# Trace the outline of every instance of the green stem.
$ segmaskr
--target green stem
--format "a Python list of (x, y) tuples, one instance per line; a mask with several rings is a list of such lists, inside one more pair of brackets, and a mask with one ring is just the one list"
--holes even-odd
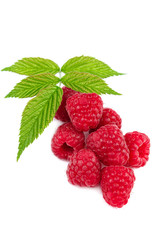
[[(61, 79), (61, 71), (59, 71), (59, 79)], [(59, 83), (59, 87), (61, 87), (61, 80)]]

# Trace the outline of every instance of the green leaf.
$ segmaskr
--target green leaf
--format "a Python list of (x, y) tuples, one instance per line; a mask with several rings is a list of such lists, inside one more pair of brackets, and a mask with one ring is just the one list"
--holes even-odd
[(49, 124), (53, 119), (57, 110), (60, 105), (62, 99), (63, 91), (62, 89), (57, 86), (48, 86), (48, 87), (40, 91), (38, 95), (34, 98), (29, 101), (24, 110), (22, 116), (20, 131), (19, 144), (19, 150), (17, 156), (17, 161), (22, 153), (26, 147), (34, 141), (44, 130)]
[(2, 71), (9, 71), (14, 72), (20, 74), (29, 76), (38, 74), (43, 73), (50, 73), (54, 74), (58, 73), (60, 69), (58, 65), (54, 62), (51, 60), (38, 57), (36, 58), (23, 58), (23, 59), (16, 62), (16, 63), (9, 67), (2, 69)]
[(89, 73), (71, 72), (63, 76), (61, 80), (63, 84), (67, 87), (72, 89), (76, 91), (87, 93), (96, 93), (100, 95), (101, 94), (106, 94), (122, 95), (112, 89), (106, 84), (104, 80), (99, 77)]
[(55, 85), (61, 80), (57, 77), (53, 75), (55, 74), (49, 73), (42, 73), (44, 74), (39, 74), (29, 77), (28, 77), (24, 79), (16, 85), (12, 91), (8, 94), (7, 93), (6, 98), (12, 97), (25, 98), (29, 97), (33, 97), (41, 90), (52, 84), (53, 85)]
[(119, 73), (111, 69), (108, 65), (103, 62), (98, 60), (95, 58), (87, 56), (81, 56), (79, 57), (75, 57), (68, 60), (62, 67), (61, 71), (65, 73), (72, 72), (70, 71), (85, 72), (90, 73), (98, 76), (102, 78), (105, 78), (116, 75), (116, 76), (121, 75), (123, 75), (123, 73)]

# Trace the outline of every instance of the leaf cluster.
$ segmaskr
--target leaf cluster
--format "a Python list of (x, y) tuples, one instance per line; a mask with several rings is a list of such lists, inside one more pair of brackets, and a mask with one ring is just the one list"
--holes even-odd
[[(53, 119), (62, 101), (63, 90), (60, 86), (61, 83), (67, 87), (77, 91), (87, 93), (107, 94), (122, 95), (110, 88), (104, 79), (113, 76), (123, 75), (112, 69), (105, 63), (92, 57), (86, 56), (70, 58), (61, 68), (52, 60), (36, 57), (38, 58), (24, 58), (18, 61), (10, 67), (6, 67), (1, 71), (9, 71), (27, 76), (13, 88), (6, 96), (6, 98), (14, 97), (21, 98), (32, 98), (27, 104), (22, 114), (17, 159), (18, 160), (25, 148), (35, 140), (40, 135)], [(62, 78), (55, 76), (56, 74), (62, 72), (65, 74)]]

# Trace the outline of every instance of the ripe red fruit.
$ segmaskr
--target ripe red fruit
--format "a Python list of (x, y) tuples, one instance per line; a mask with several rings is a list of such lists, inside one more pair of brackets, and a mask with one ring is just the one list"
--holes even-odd
[(67, 100), (66, 108), (72, 123), (75, 128), (79, 131), (88, 131), (89, 129), (93, 129), (97, 127), (102, 116), (103, 107), (103, 103), (101, 97), (98, 95), (94, 93), (84, 93), (80, 94), (75, 94), (69, 98)]
[(78, 92), (64, 86), (63, 88), (62, 86), (63, 91), (63, 95), (61, 104), (58, 109), (56, 113), (55, 118), (64, 122), (69, 122), (70, 120), (70, 119), (66, 110), (66, 102), (68, 98), (76, 93), (78, 93)]
[(79, 150), (83, 148), (85, 144), (85, 137), (83, 133), (82, 132), (78, 132), (73, 126), (71, 122), (70, 122), (62, 125), (58, 128), (52, 139), (51, 146), (51, 148), (54, 154), (61, 159), (64, 159), (69, 160), (69, 157), (73, 154), (74, 150)]
[(96, 186), (100, 181), (100, 171), (101, 167), (100, 163), (95, 155), (91, 150), (87, 149), (82, 149), (79, 151), (74, 153), (70, 158), (70, 162), (69, 162), (67, 171), (68, 181), (74, 185), (84, 186), (91, 187)]
[(121, 128), (121, 125), (122, 121), (120, 117), (113, 109), (109, 108), (104, 108), (103, 111), (102, 117), (98, 126), (99, 129), (102, 126), (104, 126), (108, 124), (114, 124), (118, 126), (118, 128)]
[(127, 203), (130, 196), (131, 191), (133, 187), (135, 179), (135, 176), (133, 170), (129, 168), (122, 166), (111, 166), (103, 168), (101, 178), (101, 187), (103, 195), (104, 198), (107, 203), (114, 207), (116, 207), (120, 208)]
[(88, 137), (87, 140), (86, 146), (93, 151), (103, 164), (108, 165), (123, 165), (127, 163), (129, 156), (129, 151), (126, 144), (124, 137), (120, 129), (115, 125), (108, 124), (108, 125), (103, 126), (96, 131), (91, 133)]
[(149, 158), (150, 148), (150, 140), (146, 134), (135, 131), (134, 132), (130, 132), (126, 134), (125, 134), (124, 138), (125, 136), (126, 143), (128, 147), (130, 152), (129, 159), (126, 166), (137, 167), (135, 168), (142, 167), (145, 165)]

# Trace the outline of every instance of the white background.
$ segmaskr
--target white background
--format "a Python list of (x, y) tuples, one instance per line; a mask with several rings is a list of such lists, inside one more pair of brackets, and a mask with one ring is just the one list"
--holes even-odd
[(106, 79), (107, 83), (114, 89), (121, 92), (124, 96), (102, 96), (106, 107), (114, 108), (121, 116), (123, 121), (122, 129), (124, 133), (135, 130), (146, 133), (151, 138), (151, 152), (148, 164), (144, 167), (135, 171), (136, 181), (128, 204), (121, 209), (112, 208), (103, 200), (100, 188), (89, 189), (72, 186), (67, 181), (66, 174), (67, 162), (57, 159), (50, 150), (50, 142), (53, 134), (59, 124), (55, 119), (39, 138), (24, 151), (18, 163), (16, 161), (21, 114), (28, 99), (4, 99), (4, 96), (24, 77), (13, 73), (5, 72), (0, 72), (0, 190), (0, 240), (36, 240), (66, 239), (73, 240), (91, 239), (128, 240), (151, 239), (160, 240), (159, 222), (160, 210), (160, 176), (159, 172), (160, 164), (160, 125), (159, 106), (160, 100), (159, 89), (160, 75), (160, 46), (159, 25), (160, 21), (159, 8), (159, 1), (137, 0), (132, 1), (124, 0), (101, 1), (85, 0), (78, 1), (72, 0), (42, 1), (2, 0), (0, 6), (0, 69), (11, 65), (16, 61), (24, 57), (42, 57), (52, 59), (61, 66), (70, 58), (75, 56), (86, 55), (95, 57), (105, 62), (115, 70), (127, 73), (127, 75)]

